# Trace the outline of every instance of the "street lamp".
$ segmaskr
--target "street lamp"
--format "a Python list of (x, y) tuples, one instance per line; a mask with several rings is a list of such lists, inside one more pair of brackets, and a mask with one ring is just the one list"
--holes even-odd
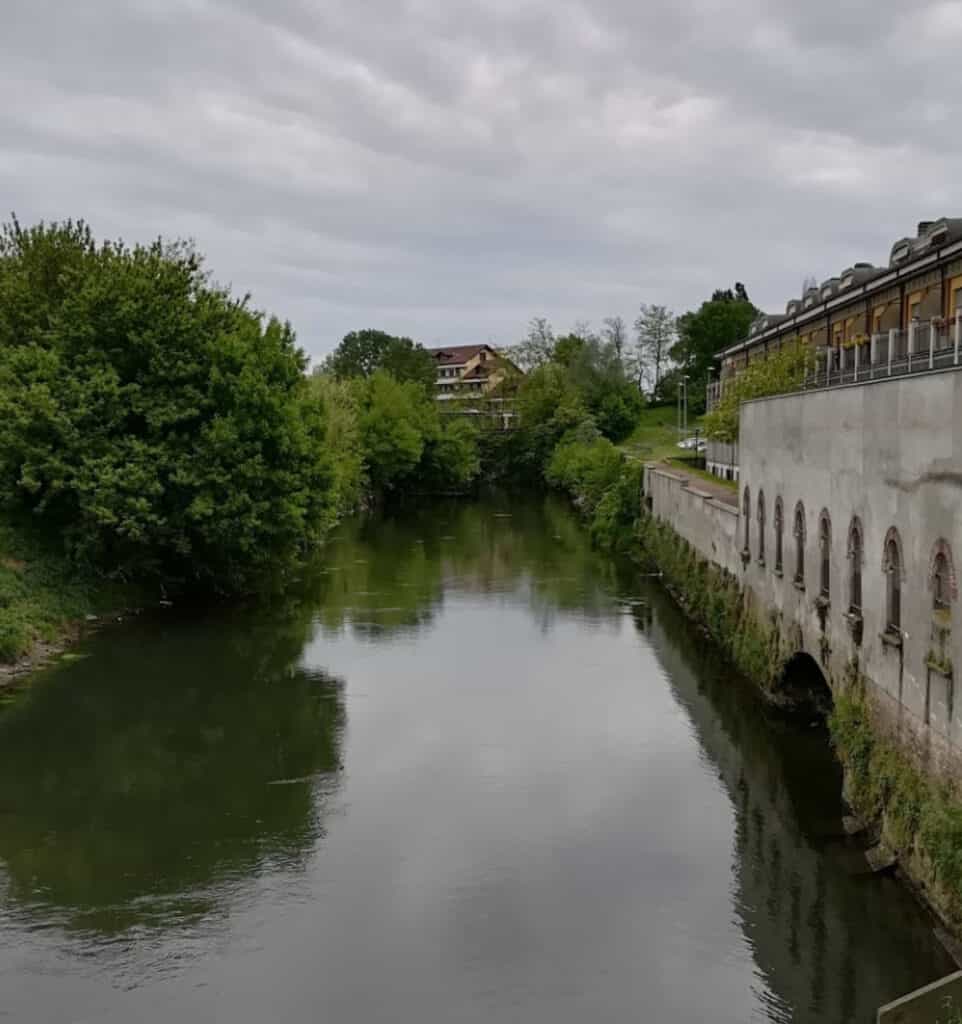
[(687, 440), (688, 432), (688, 385), (689, 375), (685, 374), (683, 377), (684, 390), (683, 423), (685, 437)]

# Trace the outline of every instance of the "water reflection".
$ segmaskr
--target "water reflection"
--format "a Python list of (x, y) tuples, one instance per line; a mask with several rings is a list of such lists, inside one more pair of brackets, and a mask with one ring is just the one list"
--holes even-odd
[(53, 910), (65, 925), (109, 934), (136, 924), (167, 924), (194, 919), (212, 909), (235, 881), (253, 875), (266, 864), (297, 863), (311, 848), (323, 826), (324, 796), (336, 779), (343, 712), (340, 682), (296, 667), (310, 621), (241, 618), (237, 621), (169, 620), (163, 628), (140, 623), (98, 639), (91, 654), (39, 677), (27, 693), (0, 717), (0, 855), (6, 876), (8, 902), (41, 921)]
[(934, 979), (956, 968), (934, 937), (931, 923), (908, 893), (892, 879), (868, 877), (860, 853), (841, 838), (841, 771), (828, 754), (828, 738), (822, 727), (805, 729), (768, 714), (747, 683), (723, 668), (706, 645), (691, 644), (691, 626), (660, 591), (652, 590), (647, 614), (637, 619), (664, 665), (674, 693), (691, 718), (698, 740), (728, 795), (735, 812), (734, 911), (751, 945), (771, 1020), (833, 1024), (873, 1020), (877, 1006), (918, 986), (920, 977)]
[(345, 629), (372, 642), (386, 641), (430, 627), (447, 594), (524, 594), (529, 608), (547, 630), (559, 615), (575, 612), (581, 620), (616, 621), (618, 610), (611, 602), (611, 587), (619, 568), (593, 551), (584, 528), (560, 500), (550, 496), (531, 500), (504, 497), (491, 503), (438, 502), (412, 509), (401, 518), (352, 521), (339, 529), (325, 549), (315, 570), (307, 575), (305, 586), (321, 627), (333, 637)]
[[(727, 671), (657, 586), (640, 579), (634, 568), (594, 552), (576, 516), (555, 500), (496, 500), (486, 503), (442, 503), (395, 518), (344, 525), (296, 592), (266, 608), (165, 616), (101, 635), (0, 714), (0, 929), (0, 989), (24, 1019), (189, 1020), (427, 1020), (624, 1021), (870, 1021), (877, 1004), (951, 969), (923, 914), (894, 882), (853, 878), (851, 854), (839, 840), (839, 778), (821, 735), (769, 719), (749, 688)], [(102, 955), (106, 943), (123, 946), (123, 965)]]

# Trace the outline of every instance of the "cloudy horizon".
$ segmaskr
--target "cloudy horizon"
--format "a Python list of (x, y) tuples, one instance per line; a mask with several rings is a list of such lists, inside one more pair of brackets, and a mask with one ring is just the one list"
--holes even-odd
[(670, 2), (507, 0), (313, 0), (101, 0), (84, 5), (46, 0), (9, 0), (0, 37), (3, 147), (0, 151), (0, 191), (22, 222), (84, 217), (98, 236), (145, 242), (159, 235), (194, 238), (215, 277), (293, 324), (310, 355), (322, 358), (349, 329), (377, 327), (431, 344), (517, 341), (531, 316), (547, 316), (559, 330), (619, 314), (631, 323), (641, 302), (693, 309), (715, 289), (743, 281), (756, 305), (777, 313), (811, 274), (820, 281), (859, 260), (886, 263), (890, 244), (921, 220), (962, 214), (962, 143), (956, 137), (962, 3), (810, 3), (704, 0), (679, 5)]

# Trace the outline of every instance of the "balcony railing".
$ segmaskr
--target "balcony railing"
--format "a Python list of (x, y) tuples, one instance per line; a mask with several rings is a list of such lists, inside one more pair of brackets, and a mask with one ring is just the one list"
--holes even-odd
[(874, 380), (913, 373), (959, 366), (962, 353), (962, 310), (951, 320), (912, 321), (907, 328), (874, 334), (864, 342), (848, 348), (823, 348), (817, 354), (815, 369), (806, 380), (804, 387), (817, 388)]

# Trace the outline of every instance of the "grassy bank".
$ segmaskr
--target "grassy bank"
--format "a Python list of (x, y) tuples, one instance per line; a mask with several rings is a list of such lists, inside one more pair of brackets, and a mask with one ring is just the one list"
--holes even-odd
[(78, 625), (92, 615), (98, 615), (139, 604), (144, 595), (128, 586), (81, 574), (60, 555), (25, 530), (9, 523), (0, 522), (0, 666), (9, 666), (28, 656), (41, 646), (63, 644), (76, 633)]
[[(677, 409), (671, 405), (645, 408), (640, 413), (634, 430), (619, 446), (628, 455), (643, 461), (659, 461), (679, 454), (680, 450), (677, 445), (680, 439), (677, 424)], [(689, 419), (689, 432), (693, 433), (700, 428), (702, 417)]]

